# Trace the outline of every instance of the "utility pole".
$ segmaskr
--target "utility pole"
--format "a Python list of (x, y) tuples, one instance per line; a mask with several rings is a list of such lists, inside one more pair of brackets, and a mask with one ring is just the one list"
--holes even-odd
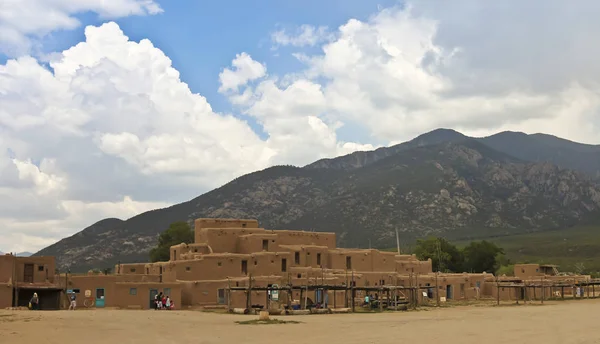
[(400, 254), (400, 244), (398, 230), (397, 228), (395, 230), (396, 234), (397, 248), (397, 252), (399, 256)]

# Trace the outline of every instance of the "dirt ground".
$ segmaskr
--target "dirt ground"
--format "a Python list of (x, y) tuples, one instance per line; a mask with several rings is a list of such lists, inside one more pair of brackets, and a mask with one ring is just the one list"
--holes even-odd
[(439, 341), (446, 344), (459, 343), (463, 344), (474, 343), (542, 343), (547, 344), (600, 343), (600, 333), (598, 329), (598, 316), (600, 309), (600, 300), (584, 300), (548, 303), (541, 305), (502, 306), (498, 307), (466, 306), (393, 313), (320, 315), (298, 316), (271, 316), (277, 319), (301, 321), (299, 324), (243, 325), (234, 322), (254, 319), (258, 316), (249, 316), (207, 313), (198, 311), (157, 311), (107, 310), (55, 311), (41, 312), (0, 310), (0, 342), (14, 344), (47, 343), (68, 344), (91, 343), (173, 343), (184, 344), (263, 343), (362, 343), (432, 343)]

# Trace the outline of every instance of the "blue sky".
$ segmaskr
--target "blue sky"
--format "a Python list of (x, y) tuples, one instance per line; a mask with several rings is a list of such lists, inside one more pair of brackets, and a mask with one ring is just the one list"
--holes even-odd
[[(301, 166), (322, 159), (405, 141), (436, 128), (451, 128), (472, 136), (486, 136), (505, 130), (547, 133), (580, 142), (597, 144), (600, 130), (600, 47), (598, 43), (600, 1), (580, 0), (577, 7), (561, 0), (503, 1), (459, 0), (422, 0), (402, 3), (397, 0), (212, 1), (156, 0), (162, 12), (150, 0), (19, 0), (0, 7), (0, 49), (12, 58), (29, 54), (33, 57), (7, 62), (8, 56), (0, 56), (0, 216), (1, 251), (35, 251), (107, 217), (129, 218), (139, 213), (190, 199), (248, 173), (281, 164)], [(302, 25), (330, 28), (310, 35), (310, 44), (299, 47), (287, 43), (273, 51), (272, 33), (284, 29), (293, 42)], [(48, 73), (47, 54), (55, 52), (56, 74)], [(302, 64), (291, 54), (301, 53), (308, 57)], [(149, 38), (155, 48), (137, 42)]]
[[(266, 64), (269, 74), (281, 75), (301, 69), (302, 64), (290, 54), (301, 49), (292, 47), (279, 47), (277, 51), (272, 50), (271, 33), (279, 29), (293, 30), (300, 25), (326, 26), (331, 29), (335, 29), (352, 18), (364, 20), (377, 13), (379, 9), (403, 4), (398, 0), (335, 0), (319, 1), (315, 0), (291, 1), (264, 0), (250, 1), (229, 0), (215, 1), (196, 1), (192, 0), (170, 1), (158, 0), (164, 12), (157, 15), (124, 17), (110, 20), (117, 22), (126, 35), (132, 40), (149, 39), (171, 59), (174, 67), (181, 73), (181, 80), (187, 83), (192, 91), (206, 97), (215, 111), (240, 115), (238, 109), (233, 109), (225, 96), (216, 91), (219, 86), (218, 75), (239, 52), (247, 52), (256, 60)], [(84, 40), (84, 28), (88, 25), (100, 25), (107, 20), (93, 13), (75, 15), (83, 24), (78, 29), (51, 32), (41, 40), (42, 53), (62, 51)], [(353, 128), (352, 123), (347, 123), (337, 134), (343, 139), (367, 139), (366, 134)], [(243, 116), (262, 137), (267, 136), (251, 117)], [(309, 53), (321, 49), (318, 45), (312, 48), (303, 47), (301, 51)], [(0, 54), (0, 63), (4, 63), (8, 57)]]

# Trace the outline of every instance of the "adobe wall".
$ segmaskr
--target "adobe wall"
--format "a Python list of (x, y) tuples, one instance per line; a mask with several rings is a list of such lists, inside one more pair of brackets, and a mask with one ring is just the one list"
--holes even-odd
[[(79, 307), (84, 308), (85, 293), (88, 289), (91, 294), (91, 298), (95, 300), (96, 294), (96, 289), (104, 289), (104, 297), (105, 307), (118, 307), (125, 308), (129, 307), (149, 309), (150, 305), (150, 290), (154, 289), (165, 292), (165, 289), (169, 289), (177, 305), (181, 306), (181, 285), (178, 283), (159, 283), (156, 276), (132, 275), (74, 275), (68, 277), (67, 289), (79, 289), (80, 293), (76, 294), (76, 299)], [(64, 286), (64, 276), (61, 280), (61, 286)]]
[(432, 262), (430, 258), (426, 261), (421, 261), (414, 259), (416, 260), (404, 260), (396, 261), (394, 270), (400, 273), (414, 273), (425, 274), (432, 273)]
[(181, 302), (182, 298), (181, 293), (181, 285), (177, 283), (116, 283), (115, 294), (115, 300), (111, 300), (111, 303), (121, 308), (132, 308), (151, 309), (152, 304), (150, 296), (151, 290), (155, 290), (159, 293), (162, 292), (169, 296), (175, 303), (176, 309), (181, 309)]
[(119, 264), (115, 265), (115, 270), (114, 270), (116, 274), (134, 274), (141, 275), (146, 274), (148, 273), (146, 267), (147, 263), (130, 263), (126, 264)]
[(539, 264), (515, 264), (514, 267), (514, 273), (515, 277), (522, 279), (527, 279), (533, 277), (540, 277), (544, 275), (541, 271), (540, 268)]
[(13, 290), (11, 285), (3, 283), (0, 283), (0, 309), (3, 309), (8, 307), (12, 307), (13, 295)]
[(9, 254), (5, 254), (7, 255), (0, 255), (0, 283), (7, 283), (13, 279), (14, 277), (13, 269), (14, 267), (15, 257)]
[(207, 243), (212, 249), (213, 253), (237, 253), (238, 249), (238, 237), (241, 236), (251, 234), (264, 234), (268, 232), (261, 228), (243, 228), (236, 227), (232, 228), (197, 228), (195, 232), (195, 243)]
[(26, 264), (33, 264), (33, 283), (53, 282), (55, 273), (55, 257), (51, 256), (44, 257), (16, 257), (16, 268), (17, 280), (20, 284), (24, 282), (24, 270)]
[(264, 251), (273, 252), (277, 252), (279, 249), (278, 235), (265, 231), (265, 233), (256, 233), (241, 235), (238, 238), (236, 252), (239, 253), (247, 254)]
[(307, 232), (301, 231), (279, 230), (271, 231), (278, 235), (278, 240), (280, 245), (306, 245), (325, 246), (333, 250), (336, 246), (336, 237), (335, 233), (323, 232)]
[(185, 259), (193, 259), (193, 256), (197, 254), (209, 254), (213, 252), (211, 247), (205, 243), (199, 243), (189, 244), (181, 243), (183, 244), (175, 245), (170, 247), (170, 261), (173, 261)]

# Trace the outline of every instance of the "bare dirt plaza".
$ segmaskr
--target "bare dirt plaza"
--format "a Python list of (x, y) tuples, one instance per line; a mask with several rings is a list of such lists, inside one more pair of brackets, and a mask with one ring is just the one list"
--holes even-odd
[(296, 324), (242, 325), (234, 322), (258, 318), (253, 316), (206, 313), (198, 311), (105, 310), (59, 311), (0, 311), (0, 337), (3, 342), (14, 344), (45, 343), (69, 344), (82, 343), (193, 343), (197, 344), (228, 343), (362, 343), (432, 343), (437, 342), (466, 344), (471, 343), (528, 343), (535, 342), (549, 344), (590, 343), (600, 343), (597, 315), (600, 309), (600, 300), (581, 300), (528, 305), (495, 307), (474, 305), (393, 313), (285, 316), (271, 318), (300, 321)]

